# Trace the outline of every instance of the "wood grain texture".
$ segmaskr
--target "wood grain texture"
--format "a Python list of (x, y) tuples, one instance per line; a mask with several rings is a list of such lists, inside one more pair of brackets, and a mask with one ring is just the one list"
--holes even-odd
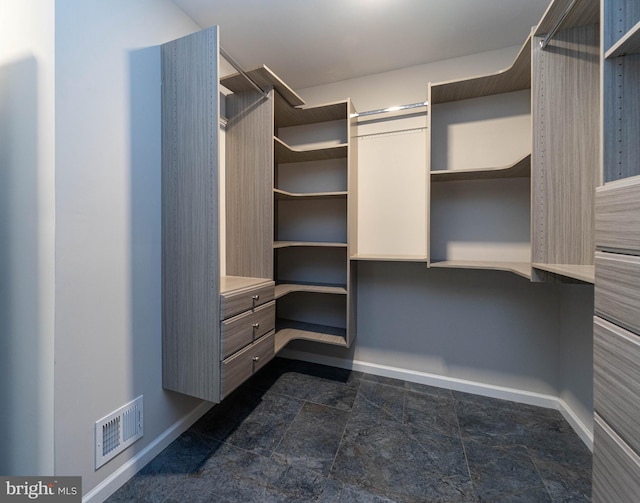
[(348, 117), (348, 112), (349, 108), (348, 101), (344, 101), (302, 108), (294, 108), (278, 95), (275, 96), (275, 127), (280, 128), (338, 120), (343, 120)]
[(594, 442), (592, 503), (635, 503), (640, 493), (640, 457), (623, 442), (609, 425), (596, 413), (594, 419)]
[(163, 384), (165, 388), (213, 402), (219, 401), (219, 327), (217, 309), (219, 281), (218, 228), (218, 36), (217, 28), (213, 27), (163, 45), (162, 52), (162, 306)]
[(579, 280), (588, 283), (594, 283), (595, 273), (595, 266), (591, 265), (554, 264), (548, 264), (532, 263), (533, 268), (549, 272), (569, 278)]
[(596, 314), (636, 334), (640, 334), (640, 278), (640, 257), (607, 253), (603, 252), (596, 252), (595, 277), (595, 310)]
[[(587, 25), (599, 23), (600, 9), (599, 0), (579, 0), (565, 19), (559, 29), (564, 30)], [(556, 24), (570, 4), (572, 0), (553, 0), (549, 5), (535, 29), (534, 35), (538, 37), (543, 36), (550, 32)]]
[(320, 148), (308, 149), (295, 148), (288, 145), (277, 137), (274, 137), (275, 154), (276, 162), (279, 163), (304, 162), (318, 160), (345, 158), (347, 157), (348, 144)]
[(271, 331), (275, 329), (275, 302), (271, 301), (252, 310), (245, 312), (226, 320), (221, 323), (221, 354), (222, 358), (226, 358), (235, 352)]
[(243, 288), (239, 288), (221, 293), (220, 298), (220, 319), (226, 319), (248, 310), (253, 309), (274, 299), (274, 282), (270, 280), (264, 280), (260, 283)]
[(485, 270), (494, 270), (511, 272), (528, 279), (531, 279), (531, 264), (522, 262), (509, 262), (487, 261), (474, 261), (452, 260), (431, 262), (429, 267), (442, 268), (478, 269)]
[(531, 38), (529, 36), (510, 67), (495, 73), (466, 79), (435, 83), (431, 84), (431, 94), (429, 102), (431, 105), (444, 103), (527, 89), (531, 88)]
[(606, 52), (605, 57), (607, 59), (621, 56), (637, 54), (640, 50), (640, 22), (638, 22), (617, 42)]
[(295, 193), (294, 193), (279, 189), (274, 189), (274, 194), (278, 200), (291, 199), (295, 199), (312, 198), (316, 199), (321, 198), (326, 198), (345, 197), (350, 193), (347, 191), (323, 192)]
[(633, 254), (640, 254), (640, 176), (610, 183), (596, 189), (596, 205), (595, 240), (597, 248)]
[(221, 384), (221, 399), (226, 396), (239, 386), (272, 359), (275, 354), (275, 333), (271, 332), (223, 361), (222, 367)]
[(357, 117), (352, 116), (357, 112), (353, 103), (349, 98), (347, 102), (348, 124), (348, 145), (347, 168), (348, 191), (347, 222), (347, 237), (348, 247), (346, 256), (347, 278), (347, 302), (346, 325), (347, 329), (346, 338), (347, 347), (351, 346), (357, 336), (357, 267), (357, 263), (352, 263), (349, 257), (358, 250), (358, 138), (358, 126)]
[(640, 143), (638, 139), (640, 135), (640, 84), (640, 55), (636, 54), (603, 61), (603, 182), (608, 182), (634, 176), (640, 175)]
[(296, 328), (292, 327), (282, 328), (277, 331), (275, 337), (275, 353), (280, 352), (287, 344), (293, 340), (305, 340), (319, 342), (325, 344), (348, 347), (344, 336), (330, 334), (321, 332), (317, 326), (305, 326), (305, 324), (299, 324)]
[(255, 90), (227, 96), (227, 113), (229, 120), (226, 131), (226, 271), (228, 275), (273, 278), (272, 242), (273, 238), (273, 220), (272, 169), (274, 156), (273, 151), (273, 91), (269, 93), (270, 99), (265, 99)]
[(546, 50), (542, 51), (534, 38), (533, 63), (534, 74), (532, 123), (534, 133), (532, 159), (532, 259), (533, 263), (592, 265), (594, 249), (594, 191), (599, 182), (599, 111), (596, 105), (599, 100), (599, 33), (597, 25), (589, 25), (559, 32)]
[(640, 438), (637, 433), (640, 429), (640, 337), (597, 317), (594, 320), (594, 407), (596, 412), (614, 429), (624, 442), (637, 452), (640, 452)]
[(604, 42), (603, 47), (606, 54), (620, 42), (633, 32), (635, 27), (640, 20), (640, 3), (635, 0), (603, 0), (603, 17), (602, 21), (604, 36)]
[(531, 177), (531, 156), (530, 154), (510, 165), (502, 167), (477, 169), (451, 170), (441, 170), (431, 171), (431, 182), (455, 181), (487, 179)]
[[(295, 107), (300, 106), (305, 104), (304, 100), (272, 71), (264, 65), (244, 72), (262, 89), (267, 90), (273, 88), (285, 99), (290, 106)], [(241, 74), (237, 73), (222, 78), (220, 82), (223, 86), (235, 93), (239, 93), (247, 91), (254, 91), (254, 88)]]

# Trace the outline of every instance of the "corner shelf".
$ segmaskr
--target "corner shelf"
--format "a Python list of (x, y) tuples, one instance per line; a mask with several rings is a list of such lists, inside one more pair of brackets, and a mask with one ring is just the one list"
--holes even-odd
[(275, 298), (278, 299), (290, 293), (299, 292), (320, 293), (325, 294), (346, 295), (347, 291), (346, 287), (342, 286), (316, 285), (306, 284), (285, 283), (283, 284), (276, 285), (275, 290)]
[(335, 242), (326, 242), (304, 241), (276, 241), (272, 244), (274, 249), (278, 249), (292, 247), (317, 247), (340, 248), (346, 248), (348, 247), (347, 243)]
[(348, 347), (346, 341), (346, 330), (340, 328), (281, 319), (276, 319), (275, 350), (276, 354), (282, 350), (287, 344), (293, 340), (305, 340), (343, 347)]
[(513, 164), (504, 167), (457, 170), (439, 170), (431, 171), (431, 180), (434, 182), (479, 180), (507, 178), (525, 178), (531, 176), (531, 154), (528, 154)]
[(306, 198), (311, 199), (315, 199), (341, 197), (346, 197), (349, 193), (346, 191), (324, 192), (302, 193), (294, 193), (286, 191), (279, 189), (274, 189), (274, 193), (277, 198), (282, 199), (304, 199)]
[(421, 255), (411, 255), (389, 254), (357, 254), (350, 257), (350, 260), (357, 261), (368, 261), (391, 262), (421, 262), (425, 263), (428, 262), (428, 257)]
[(595, 275), (595, 266), (593, 265), (554, 264), (548, 264), (534, 263), (531, 264), (533, 268), (560, 275), (569, 278), (574, 279), (593, 284)]
[(317, 148), (295, 148), (288, 145), (278, 137), (274, 137), (276, 162), (286, 163), (297, 162), (302, 162), (322, 160), (346, 158), (348, 145), (342, 144)]
[(495, 270), (511, 272), (528, 279), (531, 279), (531, 263), (523, 262), (482, 261), (450, 260), (442, 261), (431, 262), (430, 267), (439, 268), (481, 269), (484, 270)]
[(511, 66), (500, 71), (488, 75), (442, 82), (432, 84), (430, 103), (432, 105), (511, 92), (531, 88), (531, 37), (528, 37)]
[(638, 22), (615, 44), (605, 53), (605, 59), (611, 59), (622, 56), (637, 54), (640, 52), (640, 22)]
[[(275, 74), (266, 66), (264, 65), (245, 72), (255, 83), (263, 89), (273, 87), (278, 93), (282, 97), (293, 107), (299, 106), (305, 104), (304, 100)], [(255, 91), (254, 87), (240, 74), (236, 73), (220, 79), (220, 84), (235, 93), (246, 91)]]

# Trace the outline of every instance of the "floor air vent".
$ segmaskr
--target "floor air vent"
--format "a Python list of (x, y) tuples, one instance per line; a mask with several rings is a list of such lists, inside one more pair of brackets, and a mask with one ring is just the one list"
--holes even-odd
[(101, 419), (95, 423), (95, 469), (97, 469), (143, 436), (143, 395), (139, 397)]

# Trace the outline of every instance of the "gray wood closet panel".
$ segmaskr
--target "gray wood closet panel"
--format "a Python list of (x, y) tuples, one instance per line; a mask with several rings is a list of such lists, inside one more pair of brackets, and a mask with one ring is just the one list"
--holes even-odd
[(634, 178), (617, 181), (598, 188), (596, 195), (596, 244), (600, 249), (632, 254), (640, 255), (640, 178)]
[(595, 23), (558, 32), (543, 51), (539, 43), (544, 37), (534, 37), (533, 49), (532, 116), (534, 134), (532, 160), (532, 258), (534, 263), (557, 264), (594, 265), (594, 191), (599, 182), (599, 110), (597, 105), (600, 91), (599, 28)]
[(219, 325), (217, 311), (219, 299), (218, 186), (218, 120), (219, 112), (218, 73), (218, 29), (214, 27), (162, 45), (162, 309), (163, 387), (217, 403), (220, 393)]
[(226, 275), (273, 278), (272, 244), (273, 240), (273, 205), (272, 182), (274, 118), (272, 89), (268, 98), (256, 91), (243, 91), (228, 96), (226, 101), (228, 120), (226, 131)]

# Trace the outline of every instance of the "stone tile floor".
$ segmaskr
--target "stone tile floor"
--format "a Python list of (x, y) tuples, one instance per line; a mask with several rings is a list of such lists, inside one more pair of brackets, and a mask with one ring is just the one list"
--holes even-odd
[(392, 502), (588, 502), (591, 494), (591, 453), (557, 411), (307, 363), (277, 358), (243, 386), (209, 412), (108, 499), (108, 503), (131, 502), (199, 503), (204, 502), (369, 502), (373, 503)]

